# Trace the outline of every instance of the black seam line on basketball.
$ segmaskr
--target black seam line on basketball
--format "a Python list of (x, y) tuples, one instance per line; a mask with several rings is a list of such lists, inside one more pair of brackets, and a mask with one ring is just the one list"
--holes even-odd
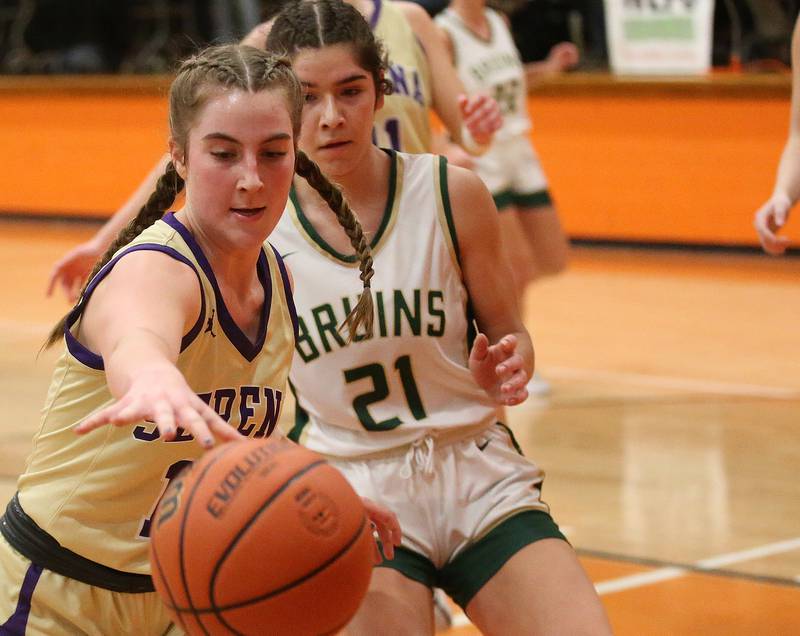
[[(216, 580), (222, 564), (238, 543), (264, 511), (298, 479), (304, 475), (327, 463), (325, 460), (318, 460), (301, 469), (285, 481), (283, 485), (265, 501), (244, 527), (241, 529), (215, 565), (209, 585), (209, 597), (215, 616), (224, 626), (232, 631), (237, 636), (248, 636), (239, 632), (224, 619), (223, 611), (218, 610), (215, 601)], [(283, 590), (274, 590), (264, 597), (269, 598), (295, 586), (310, 576), (308, 573), (304, 578), (285, 586)], [(330, 561), (322, 566), (326, 568)], [(317, 568), (318, 572), (322, 568)], [(248, 603), (252, 603), (252, 598)], [(334, 559), (338, 558), (337, 554)]]
[[(214, 606), (210, 608), (196, 609), (196, 613), (208, 614), (213, 612), (215, 613), (238, 609), (260, 602), (274, 596), (281, 594), (287, 590), (301, 584), (308, 579), (313, 577), (336, 561), (343, 555), (352, 548), (363, 533), (367, 523), (367, 519), (365, 515), (360, 526), (355, 532), (352, 537), (342, 548), (339, 552), (334, 555), (325, 563), (293, 582), (266, 594), (233, 604), (222, 606)], [(189, 610), (183, 608), (173, 607), (172, 609), (178, 612)], [(236, 632), (221, 619), (219, 619), (237, 635), (242, 636), (240, 632)]]
[[(152, 531), (154, 527), (155, 517), (154, 513), (151, 525), (150, 548), (152, 555), (152, 559), (155, 563), (156, 568), (162, 581), (165, 583), (164, 587), (165, 587), (169, 596), (171, 605), (175, 605), (175, 599), (172, 590), (165, 577), (160, 562), (155, 544), (152, 540)], [(188, 633), (180, 615), (178, 615), (181, 630)], [(169, 627), (166, 632), (161, 636), (165, 636), (169, 631)]]
[(195, 610), (188, 584), (185, 569), (184, 546), (184, 540), (186, 524), (186, 519), (191, 509), (191, 503), (203, 478), (215, 463), (217, 462), (230, 451), (231, 447), (221, 449), (217, 456), (205, 466), (200, 474), (195, 481), (190, 491), (187, 495), (186, 505), (184, 507), (180, 528), (178, 549), (179, 553), (179, 566), (185, 594), (189, 604), (188, 610), (194, 615), (196, 621), (200, 626), (206, 636), (211, 636)]
[(691, 564), (625, 555), (597, 550), (576, 548), (576, 553), (581, 556), (606, 560), (615, 560), (645, 566), (657, 568), (670, 567), (683, 569), (690, 573), (703, 574), (714, 576), (752, 581), (789, 587), (800, 587), (800, 581), (774, 576), (753, 574), (729, 569), (705, 568)]
[[(213, 603), (213, 594), (208, 594), (212, 600), (212, 606), (208, 608), (196, 609), (197, 612), (205, 614), (215, 612), (236, 609), (262, 601), (279, 594), (298, 585), (317, 574), (339, 558), (353, 546), (361, 534), (366, 525), (367, 519), (365, 514), (359, 527), (341, 550), (325, 563), (295, 581), (269, 593), (240, 602), (219, 606)], [(305, 467), (287, 480), (282, 487), (269, 498), (254, 515), (246, 527), (242, 529), (231, 545), (219, 559), (212, 575), (212, 584), (217, 575), (220, 563), (224, 562), (224, 558), (247, 529), (271, 502), (298, 478), (307, 472), (320, 466), (329, 464), (325, 460), (321, 460)], [(170, 609), (180, 612), (189, 609), (175, 606)]]
[(305, 466), (286, 479), (283, 484), (264, 501), (247, 522), (237, 533), (217, 560), (211, 575), (209, 582), (208, 596), (211, 608), (220, 622), (236, 634), (240, 634), (232, 626), (227, 623), (219, 610), (215, 601), (216, 581), (223, 563), (238, 544), (241, 539), (257, 521), (262, 513), (292, 485), (296, 480), (320, 466), (328, 464), (325, 460), (320, 459)]

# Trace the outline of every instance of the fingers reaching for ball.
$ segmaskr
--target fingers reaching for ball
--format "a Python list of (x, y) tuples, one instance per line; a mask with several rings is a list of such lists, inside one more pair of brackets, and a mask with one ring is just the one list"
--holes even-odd
[(401, 544), (402, 534), (397, 517), (394, 513), (366, 498), (362, 498), (367, 514), (368, 518), (372, 524), (374, 530), (377, 534), (384, 555), (382, 556), (376, 544), (376, 563), (380, 563), (384, 558), (390, 560), (394, 558), (394, 548)]

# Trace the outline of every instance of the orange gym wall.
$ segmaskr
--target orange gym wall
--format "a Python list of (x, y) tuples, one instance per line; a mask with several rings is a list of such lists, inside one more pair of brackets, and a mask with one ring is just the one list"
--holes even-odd
[[(566, 228), (573, 237), (598, 239), (727, 244), (755, 244), (751, 221), (753, 211), (770, 192), (788, 124), (789, 86), (785, 76), (756, 81), (729, 78), (698, 82), (621, 81), (599, 76), (568, 76), (535, 89), (529, 101), (534, 123), (533, 136)], [(0, 162), (0, 211), (7, 213), (106, 216), (129, 195), (166, 146), (165, 78), (85, 78), (81, 80), (32, 78), (0, 84), (0, 137), (3, 147)]]

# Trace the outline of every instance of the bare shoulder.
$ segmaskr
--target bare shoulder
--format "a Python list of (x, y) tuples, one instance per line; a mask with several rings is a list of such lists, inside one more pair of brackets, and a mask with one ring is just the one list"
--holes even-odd
[(485, 241), (497, 230), (497, 212), (492, 196), (481, 179), (471, 170), (448, 164), (447, 171), (448, 192), (450, 200), (451, 209), (459, 238), (459, 244), (476, 240)]
[(144, 290), (150, 295), (156, 294), (160, 296), (165, 295), (182, 300), (199, 299), (197, 293), (199, 284), (196, 272), (191, 266), (161, 251), (146, 249), (127, 254), (116, 263), (104, 283), (117, 288), (121, 294), (134, 294)]

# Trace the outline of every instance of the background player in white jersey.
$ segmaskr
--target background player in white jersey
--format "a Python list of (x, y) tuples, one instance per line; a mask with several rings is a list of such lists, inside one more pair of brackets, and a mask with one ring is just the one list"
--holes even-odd
[[(445, 44), (468, 92), (485, 92), (497, 99), (503, 114), (503, 125), (497, 133), (489, 150), (481, 156), (470, 159), (471, 165), (487, 186), (500, 213), (500, 225), (504, 249), (511, 262), (518, 295), (521, 300), (528, 283), (542, 276), (559, 273), (567, 265), (568, 243), (549, 192), (547, 182), (538, 158), (528, 137), (531, 126), (527, 108), (526, 69), (522, 63), (504, 18), (498, 13), (486, 7), (486, 0), (452, 0), (448, 8), (435, 17)], [(537, 73), (570, 61), (569, 49), (562, 46), (554, 54), (548, 66), (535, 68)]]
[[(250, 47), (229, 46), (211, 49), (183, 63), (170, 92), (171, 161), (149, 201), (102, 259), (78, 303), (51, 333), (49, 345), (64, 337), (66, 346), (55, 371), (38, 433), (15, 495), (0, 523), (0, 634), (166, 634), (171, 624), (150, 580), (147, 550), (149, 518), (167, 481), (214, 443), (212, 435), (224, 440), (270, 435), (277, 422), (295, 338), (295, 319), (289, 277), (280, 257), (265, 241), (282, 215), (295, 169), (329, 199), (357, 245), (364, 242), (356, 221), (313, 162), (294, 149), (302, 106), (301, 88), (287, 61)], [(377, 521), (390, 543), (398, 530), (391, 515), (378, 511)], [(161, 217), (185, 181), (187, 202), (180, 211)], [(371, 274), (368, 247), (359, 247), (366, 281)]]
[[(372, 285), (377, 303), (374, 335), (361, 334), (348, 346), (334, 328), (355, 300), (346, 283), (355, 262), (345, 235), (325, 218), (322, 200), (301, 182), (295, 181), (290, 207), (272, 237), (294, 269), (299, 334), (290, 379), (298, 401), (298, 419), (291, 436), (332, 458), (362, 496), (378, 494), (399, 515), (404, 540), (393, 561), (375, 571), (365, 603), (348, 629), (349, 634), (432, 634), (432, 587), (443, 586), (485, 634), (610, 633), (602, 607), (577, 559), (539, 498), (543, 472), (517, 452), (510, 430), (496, 422), (496, 406), (518, 403), (526, 398), (525, 384), (533, 368), (533, 348), (519, 316), (513, 283), (501, 250), (496, 211), (488, 191), (476, 175), (429, 154), (411, 155), (378, 148), (371, 143), (372, 117), (383, 104), (384, 87), (381, 49), (360, 13), (340, 0), (311, 0), (283, 9), (266, 41), (269, 50), (288, 51), (306, 92), (300, 145), (341, 187), (362, 222), (377, 262)], [(473, 317), (482, 333), (473, 330)]]
[[(413, 2), (388, 2), (384, 0), (349, 0), (370, 22), (377, 35), (386, 41), (391, 61), (386, 73), (394, 86), (394, 93), (387, 98), (387, 106), (375, 121), (374, 140), (380, 146), (408, 152), (430, 152), (431, 137), (429, 108), (433, 109), (455, 141), (462, 144), (469, 152), (478, 153), (485, 150), (502, 121), (497, 102), (483, 94), (465, 96), (463, 86), (442, 45), (433, 22), (424, 10)], [(91, 239), (73, 248), (54, 265), (48, 285), (48, 295), (56, 285), (61, 286), (70, 299), (74, 299), (91, 266), (118, 232), (140, 208), (166, 163), (165, 157), (156, 166), (133, 194)], [(271, 21), (258, 26), (242, 42), (263, 49)], [(289, 4), (302, 0), (286, 0), (275, 5)]]
[(567, 244), (549, 194), (545, 177), (528, 137), (531, 125), (527, 110), (526, 78), (574, 64), (578, 59), (568, 54), (575, 48), (558, 48), (545, 65), (527, 68), (522, 63), (505, 20), (499, 13), (487, 7), (485, 0), (452, 0), (449, 6), (436, 17), (444, 43), (468, 92), (483, 91), (495, 97), (503, 113), (503, 123), (487, 153), (472, 159), (473, 167), (490, 189), (501, 216), (501, 231), (511, 259), (520, 295), (528, 282), (542, 275), (556, 273), (566, 265)]

